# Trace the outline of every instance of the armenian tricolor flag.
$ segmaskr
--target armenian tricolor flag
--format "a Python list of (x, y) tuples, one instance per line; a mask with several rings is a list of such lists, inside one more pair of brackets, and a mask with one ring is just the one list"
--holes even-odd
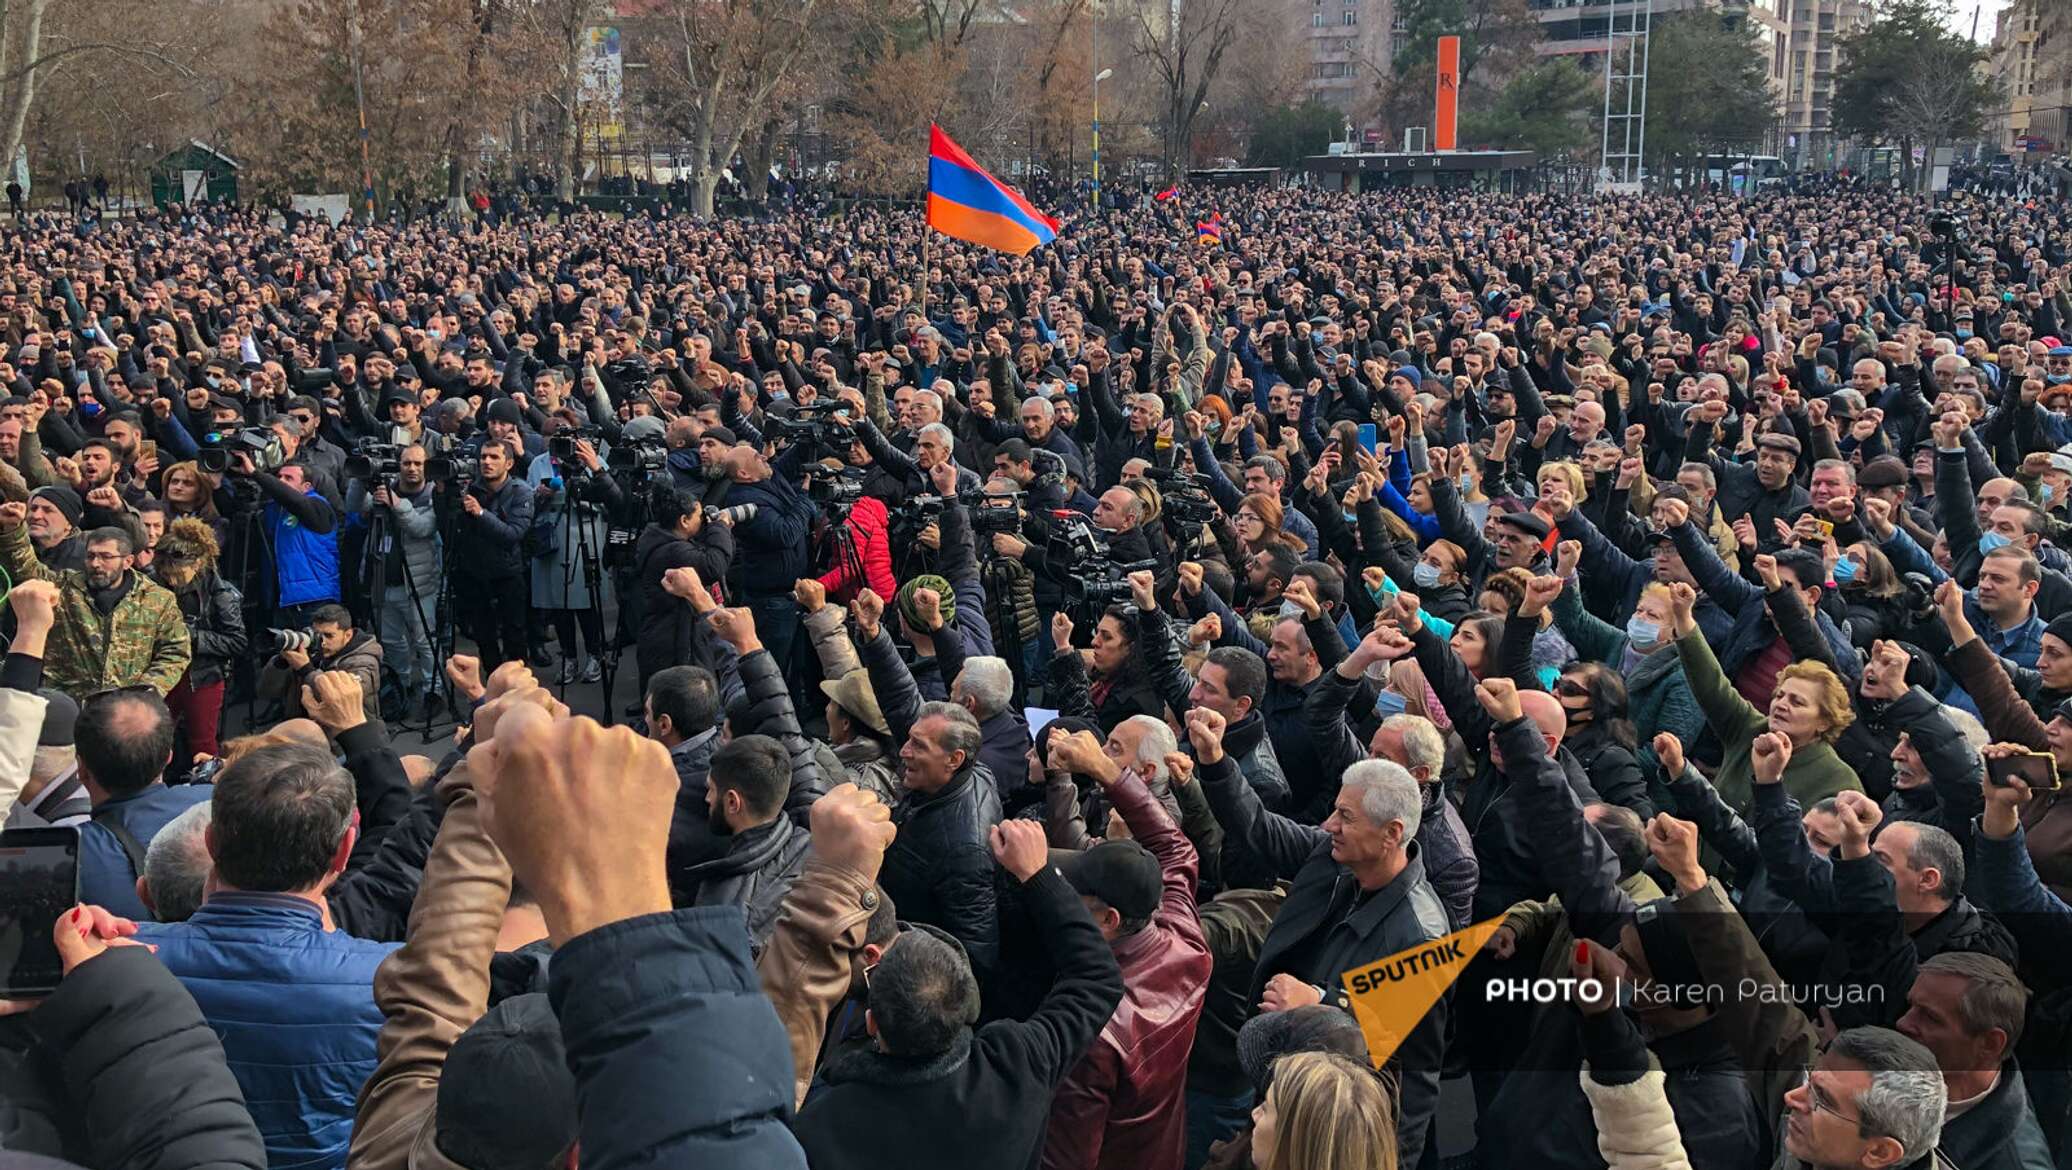
[(1061, 223), (1034, 208), (1021, 194), (994, 178), (937, 126), (932, 124), (926, 218), (930, 228), (957, 239), (1019, 255), (1054, 239)]
[(1176, 197), (1178, 193), (1178, 186), (1175, 184), (1162, 191), (1156, 193), (1153, 197), (1155, 201), (1162, 202), (1170, 200)]
[(1220, 245), (1222, 241), (1222, 218), (1219, 212), (1211, 214), (1208, 219), (1197, 222), (1198, 243)]

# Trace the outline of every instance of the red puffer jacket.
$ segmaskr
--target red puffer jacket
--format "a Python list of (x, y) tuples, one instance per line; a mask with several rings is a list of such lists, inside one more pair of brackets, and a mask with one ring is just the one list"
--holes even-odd
[[(888, 511), (882, 500), (865, 495), (853, 506), (846, 525), (855, 556), (853, 561), (846, 557), (829, 554), (834, 568), (819, 578), (830, 601), (845, 603), (854, 598), (866, 586), (883, 598), (890, 599), (897, 592), (898, 584), (893, 573), (888, 530)], [(858, 584), (859, 567), (863, 585)]]

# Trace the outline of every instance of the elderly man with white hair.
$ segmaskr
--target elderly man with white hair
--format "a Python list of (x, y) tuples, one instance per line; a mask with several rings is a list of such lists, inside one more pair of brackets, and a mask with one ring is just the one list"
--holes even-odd
[[(934, 419), (916, 425), (911, 455), (901, 450), (867, 419), (859, 419), (854, 426), (855, 436), (883, 472), (899, 482), (908, 495), (932, 493), (937, 490), (930, 471), (938, 465), (947, 463), (955, 469), (958, 492), (977, 489), (981, 482), (976, 472), (956, 463), (956, 436), (948, 426)], [(921, 416), (928, 412), (921, 404), (923, 399), (934, 400), (934, 394), (923, 391), (916, 394), (912, 415)]]
[[(1261, 870), (1293, 883), (1261, 947), (1252, 987), (1262, 1013), (1325, 1003), (1347, 1009), (1341, 974), (1442, 937), (1451, 930), (1444, 906), (1427, 879), (1416, 837), (1424, 808), (1417, 783), (1403, 766), (1387, 760), (1363, 760), (1345, 768), (1330, 815), (1319, 828), (1267, 811), (1223, 748), (1224, 718), (1207, 707), (1195, 707), (1186, 718), (1202, 787), (1226, 837), (1222, 848), (1226, 867), (1248, 854), (1247, 871)], [(1389, 1062), (1402, 1090), (1397, 1128), (1400, 1166), (1417, 1166), (1428, 1140), (1437, 1104), (1448, 1007), (1442, 998), (1413, 1028)]]
[(1027, 777), (1027, 755), (1032, 741), (1026, 721), (1013, 702), (1014, 677), (1005, 658), (981, 654), (965, 659), (950, 688), (950, 700), (968, 709), (980, 725), (981, 741), (978, 756), (992, 771), (1004, 805), (1014, 789), (1024, 785)]

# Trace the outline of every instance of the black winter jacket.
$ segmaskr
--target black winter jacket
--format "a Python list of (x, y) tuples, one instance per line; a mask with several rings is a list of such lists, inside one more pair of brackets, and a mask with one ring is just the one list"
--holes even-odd
[[(1327, 1003), (1346, 1008), (1340, 974), (1443, 936), (1451, 930), (1444, 907), (1426, 877), (1421, 851), (1412, 841), (1407, 865), (1384, 887), (1363, 893), (1349, 871), (1332, 858), (1330, 835), (1266, 810), (1227, 754), (1200, 767), (1198, 780), (1226, 834), (1224, 856), (1233, 867), (1248, 853), (1257, 859), (1246, 864), (1294, 882), (1261, 947), (1249, 999), (1256, 1004), (1273, 974), (1287, 973), (1323, 989)], [(1390, 1062), (1401, 1086), (1398, 1143), (1401, 1165), (1418, 1165), (1436, 1113), (1448, 1007), (1443, 998), (1417, 1022)]]
[[(268, 1164), (264, 1148), (218, 1038), (185, 988), (148, 950), (136, 947), (112, 949), (76, 967), (35, 1011), (22, 1019), (35, 1044), (17, 1072), (29, 1077), (62, 1112), (49, 1121), (63, 1137), (61, 1147), (36, 1150), (101, 1170), (229, 1170), (240, 1167), (261, 1170)], [(15, 1126), (17, 1134), (50, 1133), (48, 1128)], [(17, 1144), (12, 1133), (7, 1148), (27, 1151), (37, 1147)], [(25, 1104), (10, 1092), (13, 1105)]]
[[(783, 745), (792, 762), (791, 788), (784, 805), (785, 813), (799, 829), (807, 828), (810, 807), (828, 788), (828, 781), (822, 774), (815, 745), (802, 734), (782, 675), (771, 653), (759, 649), (734, 663), (743, 691), (742, 708), (732, 715), (735, 735), (759, 734), (769, 736)], [(680, 785), (672, 820), (668, 850), (672, 887), (679, 904), (692, 904), (696, 882), (679, 886), (679, 876), (697, 867), (721, 861), (734, 847), (734, 842), (711, 833), (706, 804), (707, 770), (713, 753), (719, 746), (717, 735), (707, 735), (689, 750), (674, 752)]]
[(240, 591), (213, 570), (197, 577), (186, 590), (174, 592), (189, 631), (192, 645), (192, 656), (187, 675), (190, 684), (198, 686), (226, 678), (233, 662), (245, 656), (248, 646), (242, 611), (243, 599)]
[(698, 1167), (702, 1170), (805, 1170), (806, 1160), (790, 1130), (794, 1090), (785, 1031), (758, 979), (737, 908), (686, 909), (622, 920), (577, 936), (555, 952), (548, 974), (549, 1000), (558, 1018), (581, 1109), (578, 1141), (586, 1166)]
[(705, 524), (695, 538), (680, 541), (672, 531), (650, 523), (639, 535), (634, 550), (633, 573), (639, 589), (640, 611), (637, 627), (637, 659), (642, 685), (656, 673), (671, 666), (694, 663), (693, 636), (697, 616), (688, 603), (664, 590), (662, 580), (668, 570), (681, 567), (694, 568), (708, 588), (722, 584), (734, 551), (733, 533), (729, 525)]
[[(1480, 867), (1459, 812), (1446, 797), (1438, 775), (1420, 783), (1422, 816), (1416, 836), (1427, 878), (1445, 906), (1449, 923), (1456, 931), (1471, 923), (1475, 892), (1479, 884)], [(1339, 777), (1352, 764), (1369, 757), (1346, 718), (1348, 704), (1363, 688), (1363, 679), (1348, 679), (1335, 669), (1324, 672), (1313, 684), (1304, 710), (1312, 737), (1327, 776)]]
[(455, 562), (457, 575), (480, 581), (501, 580), (521, 574), (526, 568), (520, 545), (533, 520), (534, 500), (532, 488), (523, 480), (513, 476), (494, 491), (478, 481), (468, 489), (483, 505), (481, 513), (472, 515), (460, 507), (455, 523)]
[(805, 865), (811, 836), (782, 813), (769, 822), (725, 838), (725, 851), (719, 856), (670, 872), (672, 899), (679, 906), (738, 906), (745, 912), (753, 950), (759, 954), (774, 929), (783, 900)]
[(898, 834), (887, 852), (879, 884), (889, 894), (903, 919), (935, 925), (958, 939), (981, 974), (993, 964), (1000, 943), (995, 872), (988, 832), (1003, 816), (995, 780), (985, 765), (973, 759), (957, 772), (946, 786), (933, 793), (910, 792), (894, 815)]
[[(1112, 951), (1088, 917), (1077, 894), (1055, 868), (1045, 868), (1018, 889), (1057, 975), (1042, 1003), (1027, 1020), (1001, 1020), (959, 1033), (946, 1054), (912, 1058), (868, 1049), (843, 1054), (822, 1068), (825, 1085), (810, 1097), (793, 1128), (814, 1170), (967, 1170), (973, 1166), (1017, 1170), (1034, 1165), (1046, 1129), (1054, 1090), (1100, 1033), (1121, 999), (1124, 982)], [(911, 917), (900, 900), (901, 917)]]
[(1893, 772), (1891, 755), (1902, 733), (1907, 733), (1916, 750), (1920, 752), (1932, 778), (1948, 770), (1951, 783), (1969, 782), (1974, 796), (1978, 795), (1979, 779), (1973, 772), (1979, 759), (1933, 695), (1917, 686), (1893, 701), (1879, 701), (1863, 697), (1860, 684), (1854, 688), (1856, 717), (1835, 742), (1836, 753), (1855, 771), (1868, 795), (1882, 803), (1892, 791)]

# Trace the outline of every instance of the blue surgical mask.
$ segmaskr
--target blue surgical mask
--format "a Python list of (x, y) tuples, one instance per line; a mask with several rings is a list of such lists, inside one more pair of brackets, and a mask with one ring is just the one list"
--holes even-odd
[(1661, 635), (1661, 625), (1636, 615), (1628, 620), (1626, 627), (1626, 633), (1630, 644), (1637, 648), (1656, 645)]
[(1404, 712), (1407, 708), (1407, 701), (1404, 696), (1389, 690), (1383, 690), (1378, 693), (1375, 705), (1377, 715), (1384, 719)]
[(2050, 484), (2041, 482), (2038, 486), (2038, 501), (2041, 506), (2048, 507), (2053, 501), (2055, 494), (2055, 488)]
[(1458, 477), (1458, 491), (1464, 495), (1468, 493), (1472, 490), (1472, 477), (1464, 473)]
[(1959, 328), (1955, 330), (1955, 336), (1960, 340), (1966, 340), (1971, 339), (1974, 335), (1973, 331), (1969, 329)]
[(1277, 619), (1284, 619), (1293, 618), (1297, 620), (1303, 620), (1306, 616), (1305, 612), (1302, 607), (1291, 601), (1284, 601), (1277, 612)]
[(1845, 584), (1855, 580), (1859, 572), (1859, 566), (1853, 558), (1843, 557), (1838, 559), (1832, 571), (1832, 577), (1837, 584)]
[(1981, 554), (1989, 554), (2012, 543), (2011, 539), (1997, 532), (1990, 532), (1983, 533), (1978, 542), (1978, 547)]
[(1413, 576), (1416, 583), (1419, 587), (1428, 589), (1437, 587), (1440, 583), (1440, 572), (1437, 567), (1425, 562), (1419, 561), (1413, 568)]

